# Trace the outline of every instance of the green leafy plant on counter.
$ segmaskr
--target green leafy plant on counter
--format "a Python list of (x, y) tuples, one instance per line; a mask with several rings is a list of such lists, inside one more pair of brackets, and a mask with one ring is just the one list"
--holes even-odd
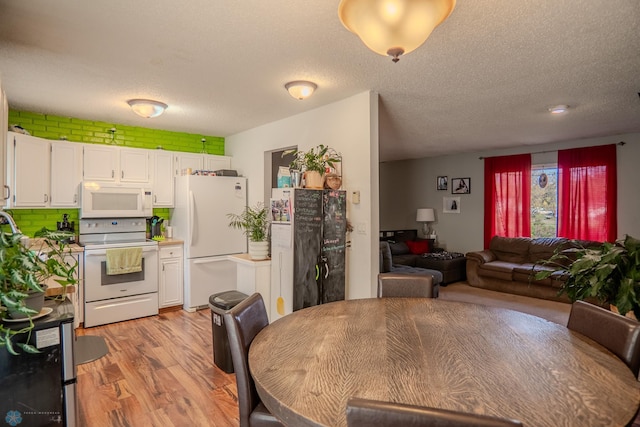
[(230, 213), (226, 215), (230, 220), (229, 226), (237, 229), (241, 229), (251, 242), (260, 242), (267, 241), (268, 237), (269, 225), (267, 214), (267, 209), (262, 203), (258, 203), (253, 207), (247, 206), (241, 214)]
[(341, 162), (340, 156), (332, 149), (321, 144), (314, 148), (309, 149), (308, 151), (290, 150), (284, 152), (282, 156), (291, 154), (295, 156), (293, 161), (289, 165), (290, 169), (304, 171), (314, 171), (323, 175), (328, 167), (335, 168), (336, 164)]
[[(24, 301), (31, 292), (44, 292), (46, 281), (53, 280), (63, 287), (63, 297), (66, 293), (66, 287), (77, 283), (77, 263), (73, 257), (66, 257), (71, 252), (63, 241), (74, 235), (67, 232), (51, 231), (44, 228), (35, 233), (34, 244), (24, 245), (28, 239), (20, 233), (10, 233), (0, 232), (0, 320), (8, 318), (10, 309), (27, 316), (28, 325), (18, 330), (10, 329), (6, 323), (0, 323), (0, 346), (4, 346), (8, 352), (14, 355), (18, 355), (17, 347), (28, 353), (35, 353), (39, 352), (36, 348), (28, 344), (29, 339), (34, 326), (32, 319), (38, 312), (25, 306)], [(16, 335), (27, 334), (25, 342), (14, 342)]]
[[(559, 293), (565, 293), (572, 301), (596, 298), (600, 303), (614, 305), (620, 314), (624, 315), (631, 311), (640, 319), (640, 240), (627, 235), (614, 244), (606, 242), (596, 247), (568, 249), (556, 253), (548, 260), (539, 263), (556, 268), (566, 273), (566, 279)], [(535, 274), (536, 279), (544, 279), (552, 275), (554, 271), (540, 271)]]

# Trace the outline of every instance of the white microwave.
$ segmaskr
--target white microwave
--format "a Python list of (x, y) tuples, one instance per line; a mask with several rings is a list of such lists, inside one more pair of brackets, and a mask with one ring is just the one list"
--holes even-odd
[(80, 218), (101, 218), (150, 217), (153, 215), (152, 204), (152, 194), (151, 189), (138, 186), (99, 182), (95, 181), (86, 181), (81, 184), (81, 201)]

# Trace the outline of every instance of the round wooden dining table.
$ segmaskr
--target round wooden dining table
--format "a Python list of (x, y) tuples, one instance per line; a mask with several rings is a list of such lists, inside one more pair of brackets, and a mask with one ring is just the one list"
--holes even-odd
[(356, 397), (439, 408), (520, 420), (526, 426), (544, 427), (579, 426), (624, 426), (632, 420), (640, 404), (640, 384), (629, 368), (618, 358), (603, 347), (583, 336), (562, 326), (528, 314), (489, 306), (422, 298), (385, 298), (340, 301), (303, 309), (275, 321), (260, 332), (249, 347), (249, 366), (261, 400), (273, 414), (289, 426), (346, 426), (346, 405), (349, 398)]

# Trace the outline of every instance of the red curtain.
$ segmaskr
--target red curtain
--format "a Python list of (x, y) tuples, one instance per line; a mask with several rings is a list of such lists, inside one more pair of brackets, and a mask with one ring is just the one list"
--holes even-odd
[(507, 237), (529, 237), (531, 232), (530, 219), (531, 166), (531, 154), (485, 158), (485, 203), (484, 240), (485, 248), (488, 248), (492, 237), (496, 235)]
[(615, 145), (598, 146), (558, 151), (558, 236), (577, 239), (614, 242), (617, 237), (617, 190), (616, 149)]

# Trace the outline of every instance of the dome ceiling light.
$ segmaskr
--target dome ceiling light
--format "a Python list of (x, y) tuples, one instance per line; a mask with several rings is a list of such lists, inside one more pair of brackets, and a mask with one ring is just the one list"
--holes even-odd
[(156, 117), (160, 115), (168, 108), (167, 104), (157, 101), (145, 99), (132, 99), (127, 101), (127, 102), (133, 111), (140, 116), (146, 118), (152, 118)]
[(396, 63), (401, 55), (411, 52), (423, 44), (435, 28), (449, 17), (455, 6), (457, 0), (341, 0), (338, 11), (339, 18), (346, 28), (357, 35), (368, 48), (384, 56), (391, 56)]
[(315, 83), (307, 81), (291, 81), (293, 82), (286, 83), (285, 87), (291, 96), (299, 100), (303, 100), (311, 96), (317, 88), (317, 86)]

